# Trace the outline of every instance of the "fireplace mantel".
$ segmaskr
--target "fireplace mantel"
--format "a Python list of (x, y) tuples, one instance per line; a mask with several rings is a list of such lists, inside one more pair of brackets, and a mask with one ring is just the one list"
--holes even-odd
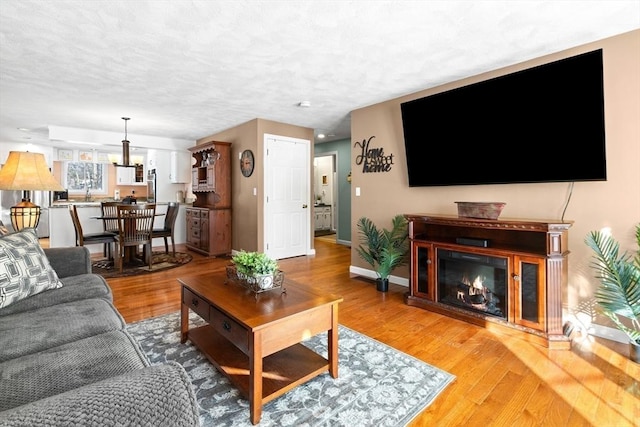
[[(506, 219), (490, 220), (460, 217), (451, 215), (405, 214), (409, 224), (409, 235), (411, 242), (411, 263), (410, 290), (405, 296), (405, 303), (489, 328), (494, 328), (504, 333), (512, 334), (552, 349), (570, 349), (569, 339), (563, 334), (562, 315), (562, 294), (567, 281), (568, 229), (572, 226), (572, 221), (561, 221), (526, 219)], [(440, 267), (444, 268), (444, 255), (441, 260), (438, 254), (446, 252), (476, 258), (484, 257), (502, 261), (506, 274), (502, 293), (500, 297), (505, 310), (498, 310), (501, 316), (479, 310), (472, 304), (451, 304), (452, 298), (447, 292), (445, 273), (439, 273)], [(459, 295), (460, 302), (466, 301), (464, 295)]]

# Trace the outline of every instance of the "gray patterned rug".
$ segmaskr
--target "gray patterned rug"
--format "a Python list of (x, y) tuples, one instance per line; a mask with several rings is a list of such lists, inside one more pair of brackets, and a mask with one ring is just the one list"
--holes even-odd
[[(339, 325), (339, 378), (333, 379), (327, 372), (292, 390), (264, 406), (260, 426), (404, 426), (429, 405), (456, 378), (450, 374), (348, 328)], [(215, 426), (252, 426), (249, 420), (249, 404), (222, 374), (221, 375), (191, 343), (180, 344), (179, 333), (179, 312), (131, 324), (127, 328), (139, 342), (142, 348), (153, 364), (170, 360), (178, 361), (186, 370), (192, 381), (201, 410), (201, 422), (204, 427)], [(327, 358), (327, 335), (323, 333), (309, 339), (304, 344)], [(204, 323), (197, 315), (191, 313), (190, 322), (196, 325)]]

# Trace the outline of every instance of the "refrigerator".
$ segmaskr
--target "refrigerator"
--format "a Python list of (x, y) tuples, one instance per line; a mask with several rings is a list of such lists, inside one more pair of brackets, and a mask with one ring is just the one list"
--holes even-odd
[(157, 187), (156, 174), (156, 169), (152, 169), (148, 171), (147, 180), (147, 202), (153, 203), (157, 203), (156, 185)]
[[(49, 237), (49, 211), (52, 201), (52, 192), (48, 191), (30, 191), (30, 198), (31, 202), (41, 207), (41, 214), (39, 223), (36, 229), (39, 238), (45, 238)], [(10, 213), (10, 208), (21, 202), (23, 197), (23, 191), (9, 190), (0, 190), (0, 219), (11, 233), (14, 230), (11, 224)]]

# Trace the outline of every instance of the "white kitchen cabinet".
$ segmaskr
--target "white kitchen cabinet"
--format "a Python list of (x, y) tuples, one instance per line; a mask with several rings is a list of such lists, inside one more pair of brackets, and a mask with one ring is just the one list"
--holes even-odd
[(187, 151), (172, 151), (170, 154), (170, 172), (169, 179), (171, 183), (187, 183), (191, 181), (191, 153)]
[(314, 213), (315, 223), (314, 230), (331, 230), (332, 221), (331, 206), (314, 206)]
[(116, 167), (116, 181), (117, 185), (146, 185), (146, 178), (144, 172), (144, 167), (141, 165), (137, 165), (134, 167), (122, 167), (120, 166)]

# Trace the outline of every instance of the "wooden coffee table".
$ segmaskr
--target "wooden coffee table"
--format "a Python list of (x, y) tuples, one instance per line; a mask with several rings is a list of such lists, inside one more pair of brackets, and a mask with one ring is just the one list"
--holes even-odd
[[(337, 296), (313, 292), (285, 279), (286, 294), (279, 289), (257, 294), (237, 283), (227, 281), (224, 272), (207, 276), (187, 277), (178, 279), (182, 286), (181, 325), (181, 343), (189, 340), (203, 352), (213, 365), (231, 381), (250, 402), (250, 420), (254, 425), (260, 421), (263, 405), (299, 385), (326, 371), (334, 378), (338, 378), (338, 304), (344, 300)], [(328, 360), (300, 343), (305, 339), (324, 331), (328, 332)], [(189, 329), (189, 308), (209, 323), (195, 329)]]

